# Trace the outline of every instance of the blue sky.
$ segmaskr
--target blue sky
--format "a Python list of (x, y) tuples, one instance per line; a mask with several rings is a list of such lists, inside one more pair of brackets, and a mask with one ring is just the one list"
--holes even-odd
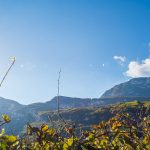
[(17, 60), (15, 66), (8, 76), (0, 90), (0, 96), (7, 98), (14, 99), (21, 103), (25, 104), (42, 101), (48, 101), (57, 94), (57, 84), (58, 72), (60, 68), (62, 69), (60, 85), (60, 95), (85, 98), (88, 97), (99, 97), (107, 89), (118, 83), (126, 81), (132, 77), (149, 76), (150, 74), (150, 61), (149, 57), (150, 41), (150, 2), (147, 0), (127, 0), (123, 1), (119, 0), (49, 0), (26, 0), (22, 1), (18, 0), (0, 0), (0, 7), (0, 77), (2, 78), (9, 65), (12, 62), (8, 59), (12, 56), (16, 56)]

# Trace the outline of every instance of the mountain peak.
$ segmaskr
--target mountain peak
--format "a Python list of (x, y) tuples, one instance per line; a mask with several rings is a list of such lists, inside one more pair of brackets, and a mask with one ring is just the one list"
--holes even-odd
[(123, 97), (150, 97), (150, 77), (142, 77), (138, 78), (134, 78), (128, 81), (115, 86), (112, 88), (106, 91), (101, 97), (102, 98), (106, 98)]

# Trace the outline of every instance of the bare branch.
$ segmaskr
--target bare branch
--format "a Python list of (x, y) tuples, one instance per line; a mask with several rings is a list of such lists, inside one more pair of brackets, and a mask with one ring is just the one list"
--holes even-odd
[(8, 74), (15, 63), (16, 62), (16, 58), (14, 56), (12, 59), (12, 62), (10, 66), (6, 72), (0, 83), (0, 87), (1, 87)]
[(58, 87), (57, 100), (57, 109), (59, 114), (59, 108), (60, 110), (59, 106), (60, 108), (59, 104), (60, 106), (59, 102), (59, 98), (60, 86), (60, 82), (61, 72), (61, 68), (58, 75)]

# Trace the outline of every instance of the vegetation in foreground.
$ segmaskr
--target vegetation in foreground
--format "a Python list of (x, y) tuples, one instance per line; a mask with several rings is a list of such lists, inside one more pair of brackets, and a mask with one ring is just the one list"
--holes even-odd
[(90, 131), (82, 130), (82, 126), (79, 130), (76, 126), (65, 123), (63, 124), (61, 129), (50, 128), (47, 124), (43, 124), (39, 127), (34, 127), (29, 124), (27, 125), (27, 129), (26, 133), (22, 136), (6, 135), (3, 126), (11, 121), (8, 115), (2, 115), (1, 125), (0, 123), (1, 128), (0, 139), (0, 149), (3, 150), (99, 150), (140, 150), (150, 150), (150, 124), (149, 105), (141, 103), (135, 102), (130, 103), (124, 103), (119, 105), (121, 109), (126, 106), (130, 105), (132, 107), (136, 107), (135, 115), (131, 115), (128, 113), (122, 113), (124, 112), (118, 113), (119, 108), (116, 104), (116, 108), (114, 108), (112, 113), (115, 115), (107, 121), (101, 122), (97, 125), (93, 125)]

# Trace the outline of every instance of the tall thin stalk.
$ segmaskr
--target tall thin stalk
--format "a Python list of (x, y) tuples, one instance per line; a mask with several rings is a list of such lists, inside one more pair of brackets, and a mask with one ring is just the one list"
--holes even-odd
[(61, 69), (60, 70), (58, 76), (58, 85), (57, 98), (57, 105), (58, 115), (59, 113), (60, 105), (59, 98), (60, 86), (60, 81)]
[(15, 63), (16, 62), (16, 58), (14, 56), (12, 59), (12, 62), (10, 66), (7, 70), (5, 74), (0, 83), (0, 87), (1, 87), (8, 74)]

